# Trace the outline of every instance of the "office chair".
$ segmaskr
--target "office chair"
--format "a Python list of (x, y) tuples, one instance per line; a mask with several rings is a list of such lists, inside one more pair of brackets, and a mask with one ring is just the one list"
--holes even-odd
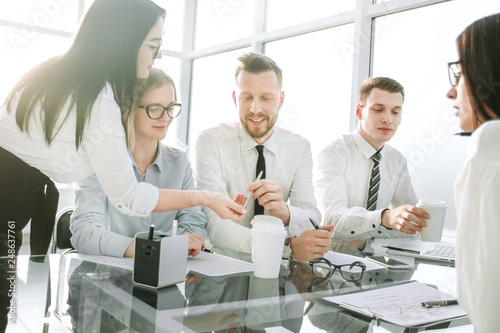
[(72, 207), (61, 209), (57, 214), (56, 218), (51, 249), (51, 253), (56, 253), (57, 249), (66, 250), (64, 253), (74, 250), (70, 240), (72, 234), (70, 230), (70, 220), (73, 209)]

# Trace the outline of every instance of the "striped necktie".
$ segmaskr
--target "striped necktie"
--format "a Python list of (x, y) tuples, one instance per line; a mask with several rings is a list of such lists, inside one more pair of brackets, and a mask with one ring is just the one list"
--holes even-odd
[(380, 179), (379, 164), (381, 156), (380, 152), (378, 151), (371, 157), (374, 163), (372, 170), (370, 181), (368, 196), (367, 206), (367, 210), (372, 211), (376, 209), (378, 194), (380, 183)]
[[(256, 175), (257, 177), (261, 170), (263, 173), (261, 179), (265, 179), (266, 175), (266, 168), (264, 154), (264, 150), (263, 152), (264, 146), (262, 145), (258, 145), (254, 147), (257, 149), (258, 153), (258, 158), (256, 168)], [(264, 213), (264, 207), (262, 206), (258, 203), (258, 199), (256, 199), (255, 202), (254, 215), (263, 215)]]

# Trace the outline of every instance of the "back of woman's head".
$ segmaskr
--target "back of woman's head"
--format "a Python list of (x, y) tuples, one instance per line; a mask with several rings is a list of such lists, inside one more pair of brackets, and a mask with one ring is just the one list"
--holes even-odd
[[(468, 82), (473, 104), (474, 110), (480, 118), (487, 120), (492, 119), (491, 111), (496, 117), (500, 117), (500, 13), (484, 17), (474, 22), (465, 29), (457, 38), (457, 45), (462, 74)], [(489, 113), (486, 108), (490, 109)]]
[(133, 90), (137, 81), (137, 62), (139, 49), (147, 34), (160, 18), (164, 19), (166, 11), (149, 0), (96, 0), (87, 12), (74, 39), (73, 44), (66, 54), (41, 64), (24, 76), (8, 97), (8, 107), (18, 91), (23, 90), (16, 112), (16, 120), (22, 131), (26, 128), (34, 107), (38, 102), (42, 102), (45, 138), (49, 145), (57, 131), (54, 127), (59, 116), (67, 99), (71, 98), (72, 105), (76, 105), (77, 120), (76, 133), (76, 147), (81, 143), (84, 126), (90, 116), (91, 109), (99, 94), (107, 83), (111, 84), (116, 100), (123, 112), (127, 112), (131, 106)]

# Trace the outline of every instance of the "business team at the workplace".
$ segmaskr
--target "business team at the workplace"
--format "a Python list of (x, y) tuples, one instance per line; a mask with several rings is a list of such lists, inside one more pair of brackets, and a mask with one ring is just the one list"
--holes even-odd
[[(71, 224), (72, 244), (82, 253), (133, 257), (133, 235), (154, 225), (168, 234), (174, 219), (179, 221), (178, 233), (189, 234), (189, 255), (197, 255), (204, 247), (207, 236), (213, 246), (246, 252), (251, 252), (250, 222), (255, 214), (269, 214), (282, 220), (289, 234), (285, 241), (284, 257), (307, 261), (326, 253), (333, 239), (348, 239), (362, 249), (373, 238), (412, 237), (427, 226), (428, 212), (416, 207), (417, 197), (412, 186), (405, 159), (400, 152), (386, 144), (394, 135), (401, 121), (405, 90), (396, 80), (382, 77), (367, 79), (360, 88), (356, 113), (359, 127), (328, 144), (319, 156), (319, 176), (317, 185), (325, 211), (323, 220), (315, 199), (312, 176), (313, 162), (309, 141), (296, 134), (275, 126), (279, 111), (285, 100), (281, 69), (268, 57), (252, 53), (241, 55), (235, 72), (236, 88), (232, 96), (240, 121), (234, 124), (222, 124), (202, 132), (196, 142), (196, 172), (194, 176), (186, 152), (160, 144), (171, 122), (182, 110), (173, 80), (161, 70), (152, 68), (155, 58), (159, 58), (166, 11), (148, 0), (96, 0), (89, 9), (69, 51), (36, 67), (20, 79), (0, 111), (0, 180), (1, 254), (8, 255), (12, 242), (8, 240), (9, 228), (16, 232), (15, 251), (20, 248), (23, 227), (31, 220), (31, 253), (40, 254), (47, 252), (59, 195), (51, 179), (62, 183), (79, 182)], [(496, 220), (495, 204), (500, 200), (500, 156), (496, 143), (500, 138), (500, 37), (500, 14), (474, 21), (457, 39), (458, 62), (449, 64), (452, 88), (448, 92), (462, 129), (471, 133), (466, 163), (455, 184), (455, 196), (458, 220), (457, 234), (459, 301), (469, 314), (477, 332), (490, 332), (498, 305), (500, 269), (492, 257), (500, 229)], [(242, 207), (245, 191), (254, 191), (248, 210)], [(254, 182), (258, 163), (264, 171), (264, 178)], [(308, 218), (323, 222), (320, 229), (313, 229)], [(115, 13), (111, 22), (108, 12)]]

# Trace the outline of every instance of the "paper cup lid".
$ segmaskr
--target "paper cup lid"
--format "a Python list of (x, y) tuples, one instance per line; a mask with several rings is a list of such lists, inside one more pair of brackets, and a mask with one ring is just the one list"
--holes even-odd
[(424, 207), (441, 208), (445, 208), (447, 207), (446, 202), (440, 200), (428, 199), (422, 199), (417, 203), (417, 207)]

